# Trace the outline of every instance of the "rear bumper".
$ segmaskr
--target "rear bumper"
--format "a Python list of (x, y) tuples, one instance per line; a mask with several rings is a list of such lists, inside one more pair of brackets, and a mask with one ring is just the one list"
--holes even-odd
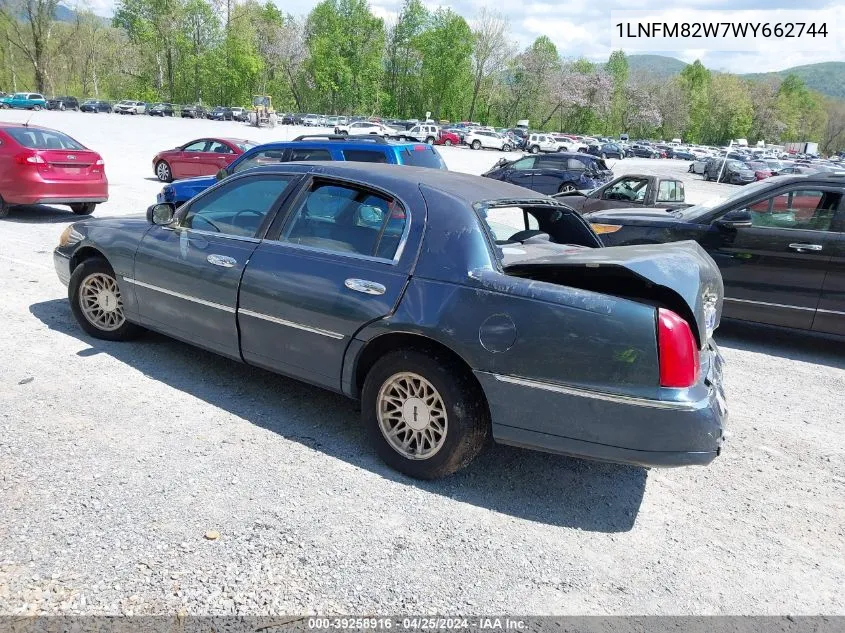
[(108, 184), (106, 180), (89, 182), (61, 181), (46, 181), (39, 178), (20, 179), (16, 184), (16, 190), (7, 191), (4, 196), (9, 204), (22, 205), (51, 204), (96, 203), (106, 202), (108, 198)]
[(485, 372), (475, 372), (489, 402), (494, 440), (500, 443), (583, 458), (644, 466), (679, 466), (708, 464), (720, 454), (727, 415), (721, 383), (721, 359), (717, 352), (706, 386), (706, 396), (695, 402), (664, 401), (630, 397)]

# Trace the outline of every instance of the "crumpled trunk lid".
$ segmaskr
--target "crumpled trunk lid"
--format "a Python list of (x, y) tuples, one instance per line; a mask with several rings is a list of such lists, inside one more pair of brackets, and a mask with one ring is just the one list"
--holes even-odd
[(565, 248), (551, 243), (510, 245), (503, 248), (503, 266), (505, 274), (580, 288), (668, 307), (687, 320), (690, 324), (702, 349), (720, 322), (724, 293), (722, 278), (715, 261), (694, 241), (685, 241), (665, 244), (624, 246), (592, 249), (584, 248)]

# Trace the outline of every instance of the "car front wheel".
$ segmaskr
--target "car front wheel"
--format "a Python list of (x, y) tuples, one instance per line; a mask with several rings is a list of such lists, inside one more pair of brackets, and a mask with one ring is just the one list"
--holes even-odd
[(95, 209), (96, 205), (95, 203), (79, 203), (75, 204), (71, 204), (70, 207), (73, 212), (78, 215), (88, 215), (92, 214)]
[(113, 270), (105, 259), (95, 257), (83, 261), (72, 273), (68, 289), (68, 294), (74, 316), (82, 328), (90, 335), (96, 338), (114, 341), (130, 340), (143, 332), (142, 328), (127, 321), (124, 314), (122, 296)]
[(6, 218), (9, 214), (9, 206), (1, 196), (0, 198), (0, 218)]
[(503, 153), (504, 152), (508, 152), (512, 151), (512, 148), (510, 144), (506, 143), (505, 143), (502, 148)]
[(530, 149), (530, 153), (535, 154), (539, 153), (539, 146), (535, 145), (533, 145)]
[(393, 468), (415, 478), (434, 479), (453, 473), (469, 464), (483, 448), (489, 433), (490, 424), (489, 415), (483, 393), (470, 372), (451, 359), (440, 353), (403, 349), (388, 354), (377, 361), (368, 373), (362, 392), (362, 416), (366, 431), (383, 461)]
[(571, 183), (564, 183), (559, 187), (558, 192), (560, 193), (564, 193), (576, 191), (576, 187)]
[(172, 172), (170, 167), (166, 161), (160, 161), (156, 166), (156, 175), (159, 181), (168, 183), (172, 181)]

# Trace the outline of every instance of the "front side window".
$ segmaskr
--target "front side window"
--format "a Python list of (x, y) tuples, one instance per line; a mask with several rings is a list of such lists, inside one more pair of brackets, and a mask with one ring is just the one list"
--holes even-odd
[(222, 186), (197, 200), (190, 206), (179, 224), (184, 228), (242, 237), (254, 237), (274, 204), (290, 183), (291, 177), (273, 174), (238, 180)]
[(236, 173), (256, 167), (277, 164), (283, 162), (284, 154), (284, 149), (268, 149), (263, 151), (257, 152), (241, 160), (233, 165), (232, 173)]
[(752, 226), (774, 228), (789, 229), (829, 231), (835, 214), (843, 194), (836, 192), (813, 190), (794, 190), (758, 201), (748, 207), (752, 217)]
[(527, 157), (516, 161), (511, 167), (513, 169), (519, 171), (524, 171), (534, 169), (536, 162), (536, 157)]
[(611, 187), (607, 188), (602, 195), (602, 199), (607, 200), (612, 200), (635, 201), (644, 200), (646, 191), (648, 184), (648, 179), (642, 178), (629, 177), (619, 181)]
[(306, 149), (296, 148), (291, 150), (289, 161), (313, 161), (332, 160), (330, 152), (324, 149)]
[(206, 152), (210, 142), (203, 140), (202, 141), (198, 141), (188, 145), (183, 148), (184, 152)]
[(398, 202), (385, 196), (350, 185), (319, 181), (315, 181), (297, 210), (293, 213), (283, 238), (289, 242), (339, 253), (349, 253), (390, 259), (394, 257), (407, 221), (406, 213)]

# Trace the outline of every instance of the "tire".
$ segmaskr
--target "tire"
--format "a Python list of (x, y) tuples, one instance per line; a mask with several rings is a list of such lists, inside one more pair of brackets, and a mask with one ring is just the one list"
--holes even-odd
[(508, 152), (512, 151), (512, 148), (510, 144), (506, 143), (505, 143), (502, 148), (503, 153), (504, 152)]
[(452, 141), (450, 139), (446, 139), (443, 144), (446, 146), (450, 146), (452, 145)]
[(73, 212), (78, 215), (91, 215), (94, 211), (96, 207), (96, 203), (78, 203), (76, 204), (71, 204), (70, 207)]
[(693, 167), (691, 164), (688, 169), (688, 173), (693, 173)]
[(601, 154), (601, 158), (603, 159), (607, 159), (607, 157), (606, 153), (602, 152)]
[(8, 217), (10, 210), (9, 206), (1, 196), (0, 199), (0, 218), (4, 218)]
[(535, 145), (534, 145), (529, 149), (530, 153), (534, 154), (538, 154), (540, 150), (539, 151), (539, 146)]
[[(83, 261), (73, 272), (68, 285), (68, 296), (74, 316), (84, 331), (95, 338), (113, 341), (122, 341), (134, 339), (144, 331), (141, 327), (126, 321), (122, 312), (122, 303), (114, 272), (106, 259), (95, 257)], [(105, 305), (91, 299), (98, 284), (102, 289)], [(91, 306), (88, 317), (82, 306), (84, 302)], [(110, 323), (112, 327), (106, 327), (105, 323)]]
[(477, 139), (473, 141), (471, 145), (472, 149), (476, 150), (480, 150), (481, 148), (481, 142)]
[(65, 111), (66, 109), (66, 108), (64, 104), (65, 103), (61, 103), (59, 107), (60, 112), (61, 111)]
[(558, 193), (562, 193), (576, 190), (576, 187), (571, 183), (565, 183), (561, 185), (560, 185), (558, 189)]
[(157, 177), (159, 181), (167, 183), (172, 182), (173, 178), (172, 175), (172, 171), (169, 165), (166, 161), (160, 161), (156, 165), (155, 172)]
[[(418, 351), (414, 349), (400, 349), (384, 356), (375, 363), (367, 375), (362, 392), (362, 418), (365, 430), (381, 459), (391, 467), (414, 478), (431, 479), (447, 476), (468, 465), (482, 450), (490, 432), (490, 419), (483, 393), (471, 374), (451, 359), (436, 352)], [(382, 425), (383, 418), (385, 429), (390, 428), (390, 419), (379, 414), (384, 392), (391, 393), (390, 385), (405, 379), (422, 385), (439, 400), (442, 410), (440, 427), (444, 432), (436, 446), (429, 441), (430, 457), (418, 458), (406, 456), (419, 451), (418, 445), (404, 454), (388, 440)], [(397, 406), (394, 429), (403, 426), (410, 432), (414, 431)], [(421, 430), (430, 430), (432, 439), (438, 431), (435, 423)], [(427, 417), (430, 409), (417, 399)], [(415, 399), (405, 397), (405, 410)], [(414, 420), (417, 419), (418, 406), (413, 406)], [(393, 400), (399, 401), (402, 395), (396, 395)]]
[(36, 105), (31, 108), (35, 111), (39, 111), (41, 110), (41, 106), (40, 105)]
[(430, 145), (434, 145), (435, 139), (434, 137), (427, 137), (425, 141), (426, 144)]

